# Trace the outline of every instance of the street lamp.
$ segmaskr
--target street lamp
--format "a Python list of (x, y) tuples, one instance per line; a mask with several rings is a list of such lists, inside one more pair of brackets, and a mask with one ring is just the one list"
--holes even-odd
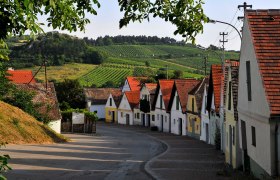
[(221, 21), (209, 19), (209, 23), (214, 23), (212, 24), (218, 23), (225, 24), (230, 26), (234, 28), (238, 34), (240, 38), (241, 41), (242, 39), (242, 38), (241, 34), (236, 27), (229, 23)]

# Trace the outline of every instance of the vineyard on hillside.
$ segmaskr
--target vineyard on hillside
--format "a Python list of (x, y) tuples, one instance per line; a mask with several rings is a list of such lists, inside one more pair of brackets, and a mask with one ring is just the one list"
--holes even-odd
[(97, 87), (99, 87), (106, 83), (106, 82), (111, 81), (118, 84), (119, 86), (124, 81), (126, 77), (132, 75), (134, 67), (129, 65), (121, 65), (107, 64), (103, 64), (105, 65), (101, 65), (94, 69), (90, 72), (82, 76), (79, 80), (81, 84), (81, 85), (89, 87), (94, 85)]

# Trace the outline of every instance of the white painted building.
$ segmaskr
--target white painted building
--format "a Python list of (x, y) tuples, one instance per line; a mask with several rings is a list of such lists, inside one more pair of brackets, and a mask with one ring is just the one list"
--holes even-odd
[(280, 131), (279, 127), (280, 113), (280, 66), (280, 38), (280, 10), (246, 10), (245, 15), (241, 47), (239, 75), (238, 102), (238, 110), (240, 145), (243, 152), (243, 164), (245, 168), (250, 170), (253, 174), (259, 178), (263, 178), (267, 176), (279, 176), (280, 172)]
[(155, 126), (157, 126), (159, 131), (165, 132), (169, 132), (171, 131), (170, 112), (169, 102), (170, 100), (174, 82), (174, 80), (159, 80), (157, 90), (155, 104)]
[(193, 79), (183, 79), (181, 80), (175, 80), (175, 81), (172, 92), (171, 99), (171, 114), (170, 129), (171, 133), (179, 135), (186, 135), (187, 133), (187, 121), (186, 112), (187, 108), (188, 94), (200, 81)]
[(118, 109), (118, 122), (119, 124), (130, 125), (134, 125), (134, 108), (136, 108), (139, 104), (139, 96), (140, 92), (138, 91), (126, 91), (123, 95), (119, 106)]
[(202, 101), (201, 118), (201, 131), (200, 140), (201, 140), (209, 144), (210, 142), (210, 134), (209, 130), (210, 128), (209, 121), (209, 116), (208, 112), (206, 108), (207, 102), (207, 94), (208, 84), (205, 84), (204, 89)]

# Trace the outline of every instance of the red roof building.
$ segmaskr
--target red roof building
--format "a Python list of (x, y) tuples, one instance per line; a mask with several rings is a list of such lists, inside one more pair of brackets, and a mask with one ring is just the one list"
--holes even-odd
[(140, 91), (126, 91), (125, 94), (127, 98), (127, 100), (131, 108), (132, 109), (133, 109), (139, 105), (140, 99)]
[(33, 74), (31, 70), (9, 70), (7, 71), (8, 75), (7, 78), (12, 82), (18, 84), (28, 84), (29, 82), (32, 83), (36, 83), (35, 79), (31, 79), (33, 78)]

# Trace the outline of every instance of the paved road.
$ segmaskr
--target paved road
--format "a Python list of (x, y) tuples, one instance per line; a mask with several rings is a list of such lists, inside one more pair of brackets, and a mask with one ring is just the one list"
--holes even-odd
[(5, 175), (10, 179), (78, 179), (82, 180), (87, 179), (145, 179), (152, 179), (150, 175), (144, 170), (144, 166), (147, 161), (156, 155), (166, 150), (166, 146), (155, 139), (141, 133), (134, 133), (128, 130), (124, 127), (117, 126), (117, 127), (100, 124), (98, 126), (98, 134), (94, 136), (90, 136), (73, 134), (66, 135), (73, 140), (73, 142), (62, 144), (40, 145), (10, 145), (0, 150), (10, 155), (12, 159), (10, 162), (13, 169)]

